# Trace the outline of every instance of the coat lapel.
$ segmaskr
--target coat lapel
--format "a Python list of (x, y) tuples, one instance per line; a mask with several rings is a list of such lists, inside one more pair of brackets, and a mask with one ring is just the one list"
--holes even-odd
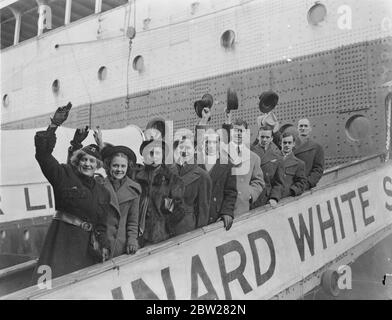
[(117, 192), (114, 189), (112, 184), (108, 178), (105, 178), (105, 184), (104, 182), (105, 187), (109, 190), (110, 196), (110, 205), (115, 208), (118, 214), (121, 215), (120, 204), (125, 202), (130, 201), (138, 197), (141, 192), (141, 186), (136, 183), (130, 179), (131, 178), (126, 177), (126, 181), (121, 185)]
[(110, 204), (116, 211), (119, 215), (121, 215), (119, 205), (118, 199), (115, 191), (113, 187), (113, 186), (107, 176), (104, 181), (104, 185), (107, 190), (109, 191), (110, 195)]
[(190, 184), (196, 180), (200, 178), (200, 176), (198, 172), (196, 172), (195, 168), (199, 166), (196, 164), (189, 164), (185, 166), (181, 169), (180, 173), (179, 168), (176, 164), (173, 164), (171, 170), (181, 178), (184, 183), (185, 187), (186, 186)]
[(119, 205), (125, 202), (130, 201), (136, 198), (137, 198), (139, 192), (140, 195), (141, 190), (139, 185), (135, 184), (130, 178), (126, 177), (126, 181), (122, 184), (117, 193), (118, 201)]
[(296, 147), (294, 150), (295, 155), (311, 150), (315, 148), (315, 144), (309, 139), (309, 140), (299, 145), (297, 149)]
[(296, 158), (295, 158), (293, 153), (289, 153), (291, 154), (287, 156), (285, 160), (285, 166), (286, 168), (289, 167), (296, 165), (297, 165), (297, 161)]

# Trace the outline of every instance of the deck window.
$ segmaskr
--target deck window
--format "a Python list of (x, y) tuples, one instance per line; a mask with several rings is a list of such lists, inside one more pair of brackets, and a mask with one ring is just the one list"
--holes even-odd
[(51, 25), (52, 29), (44, 29), (43, 32), (45, 33), (55, 29), (64, 25), (64, 21), (66, 4), (66, 0), (53, 0), (48, 3), (48, 4), (51, 9), (51, 18), (52, 16)]
[(85, 17), (86, 17), (95, 13), (95, 0), (72, 0), (71, 18), (71, 22), (73, 22)]
[(4, 11), (4, 16), (2, 11), (1, 14), (1, 49), (3, 49), (13, 45), (14, 41), (14, 37), (16, 20), (11, 12), (10, 11), (8, 15), (8, 12)]
[(22, 15), (21, 22), (20, 37), (19, 42), (25, 41), (26, 40), (37, 36), (38, 32), (38, 17), (39, 19), (38, 11), (38, 7), (34, 7), (36, 8), (31, 9), (28, 11), (23, 13)]
[(101, 12), (104, 12), (110, 10), (114, 8), (125, 4), (129, 2), (126, 0), (102, 0), (102, 7)]

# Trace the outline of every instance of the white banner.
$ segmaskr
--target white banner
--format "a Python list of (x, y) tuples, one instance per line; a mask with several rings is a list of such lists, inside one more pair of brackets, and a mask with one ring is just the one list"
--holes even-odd
[[(235, 220), (232, 229), (227, 232), (222, 228), (191, 237), (177, 245), (164, 246), (143, 257), (134, 256), (118, 258), (99, 267), (106, 270), (93, 275), (98, 267), (93, 267), (80, 272), (80, 282), (74, 282), (76, 274), (69, 276), (69, 285), (63, 286), (68, 281), (64, 276), (61, 280), (62, 288), (54, 288), (39, 298), (50, 299), (197, 299), (203, 298), (216, 299), (268, 299), (288, 287), (298, 282), (351, 248), (392, 223), (392, 163), (382, 167), (340, 183), (313, 192), (277, 208)], [(118, 268), (107, 270), (107, 266), (116, 262)]]

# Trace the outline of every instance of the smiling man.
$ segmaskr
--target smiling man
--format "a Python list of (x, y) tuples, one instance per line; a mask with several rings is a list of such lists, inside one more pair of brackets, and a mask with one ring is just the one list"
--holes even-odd
[(295, 140), (293, 133), (285, 132), (282, 136), (281, 143), (283, 160), (280, 163), (275, 175), (271, 192), (269, 203), (273, 206), (283, 198), (291, 196), (297, 196), (302, 194), (306, 183), (305, 170), (305, 163), (301, 160), (295, 157), (293, 153), (293, 149), (295, 145)]
[(263, 126), (259, 128), (257, 144), (252, 146), (251, 149), (254, 152), (260, 157), (260, 163), (261, 169), (264, 175), (265, 187), (263, 191), (259, 197), (253, 205), (252, 208), (256, 208), (265, 205), (268, 201), (272, 187), (272, 183), (275, 176), (275, 173), (282, 158), (281, 152), (278, 148), (273, 141), (273, 128), (270, 126)]
[(234, 211), (234, 215), (236, 216), (249, 211), (251, 207), (259, 197), (265, 186), (263, 174), (260, 164), (260, 159), (257, 154), (250, 150), (247, 145), (249, 145), (249, 132), (247, 122), (242, 119), (235, 119), (232, 124), (230, 135), (229, 151), (230, 159), (234, 166), (233, 169), (237, 179), (237, 188), (238, 194)]
[(309, 120), (304, 118), (298, 121), (298, 125), (297, 129), (299, 134), (299, 143), (294, 149), (294, 153), (297, 158), (305, 162), (305, 173), (306, 179), (305, 190), (308, 190), (316, 186), (323, 174), (325, 166), (324, 161), (324, 151), (321, 145), (317, 143), (310, 138), (310, 134), (312, 130), (312, 128)]

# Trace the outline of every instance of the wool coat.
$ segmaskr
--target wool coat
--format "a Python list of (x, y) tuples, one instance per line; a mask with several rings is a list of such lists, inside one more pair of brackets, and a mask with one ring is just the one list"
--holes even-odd
[(126, 253), (126, 245), (137, 245), (139, 213), (139, 203), (141, 191), (140, 185), (126, 176), (121, 183), (117, 191), (113, 185), (113, 184), (107, 176), (104, 180), (104, 185), (110, 194), (110, 209), (107, 216), (107, 237), (110, 244), (110, 254), (112, 258)]
[(254, 152), (259, 156), (261, 169), (264, 175), (265, 187), (259, 197), (252, 206), (252, 208), (256, 208), (264, 205), (268, 202), (270, 195), (272, 187), (272, 183), (275, 176), (276, 171), (282, 158), (281, 152), (275, 144), (272, 141), (267, 149), (267, 151), (258, 144), (252, 146), (251, 149)]
[[(101, 247), (109, 248), (106, 232), (107, 213), (109, 209), (109, 193), (104, 186), (96, 182), (94, 178), (83, 175), (73, 166), (69, 164), (61, 164), (53, 157), (52, 153), (56, 140), (54, 131), (42, 131), (36, 133), (35, 140), (36, 152), (35, 157), (45, 177), (53, 187), (56, 210), (67, 213), (92, 224)], [(36, 284), (40, 274), (36, 273), (40, 265), (45, 265), (51, 268), (53, 278), (90, 266), (98, 262), (100, 257), (94, 256), (90, 250), (90, 240), (91, 232), (86, 231), (79, 227), (53, 218), (46, 235), (46, 236), (33, 277), (33, 284)]]
[(304, 191), (305, 186), (306, 182), (305, 171), (305, 163), (294, 156), (292, 152), (284, 158), (279, 164), (274, 179), (271, 192), (270, 199), (274, 199), (278, 201), (285, 197), (301, 195)]
[(306, 179), (305, 190), (315, 187), (321, 178), (323, 174), (325, 166), (324, 159), (324, 152), (322, 146), (314, 141), (310, 139), (294, 148), (293, 152), (296, 157), (301, 160), (305, 163), (305, 173)]
[(212, 182), (210, 177), (207, 172), (196, 164), (188, 164), (181, 166), (174, 164), (169, 169), (181, 178), (184, 184), (184, 217), (174, 227), (174, 235), (179, 235), (204, 226), (208, 224), (209, 220), (209, 212), (212, 188)]

